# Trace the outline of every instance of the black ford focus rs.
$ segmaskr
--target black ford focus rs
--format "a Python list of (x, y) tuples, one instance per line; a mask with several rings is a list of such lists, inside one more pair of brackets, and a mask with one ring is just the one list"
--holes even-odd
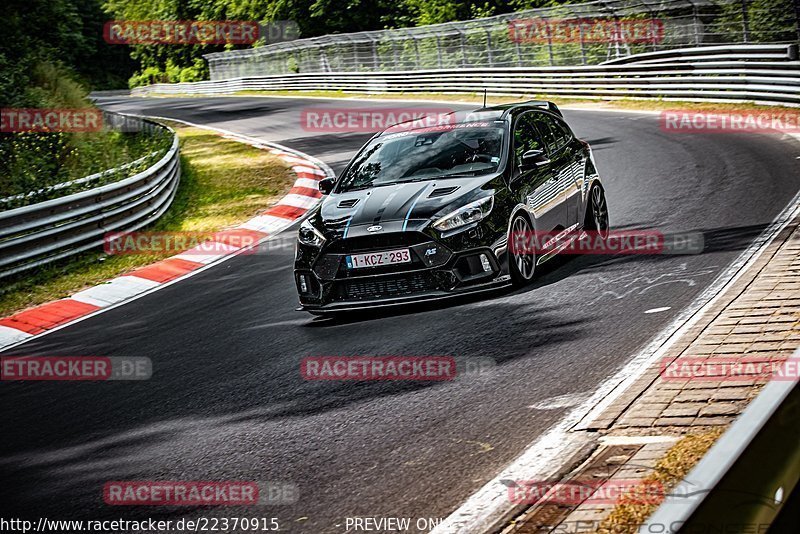
[[(299, 229), (294, 273), (302, 310), (319, 314), (440, 298), (512, 284), (523, 285), (534, 277), (537, 267), (586, 230), (603, 237), (608, 233), (608, 213), (604, 191), (588, 144), (576, 138), (554, 103), (534, 101), (450, 114), (432, 124), (402, 123), (376, 135), (361, 149), (337, 179), (323, 179), (319, 185), (324, 197)], [(544, 234), (552, 237), (545, 253), (539, 247), (509, 243), (529, 243), (523, 236)]]

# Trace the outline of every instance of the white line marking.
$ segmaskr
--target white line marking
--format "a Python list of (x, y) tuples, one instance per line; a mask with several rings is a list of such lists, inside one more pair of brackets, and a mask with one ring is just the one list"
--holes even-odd
[(109, 281), (79, 292), (69, 297), (77, 301), (104, 307), (123, 301), (135, 295), (151, 289), (159, 285), (157, 282), (132, 275), (123, 275)]
[(318, 203), (320, 199), (313, 197), (304, 195), (292, 194), (287, 194), (280, 200), (278, 205), (285, 205), (305, 209), (309, 209)]
[(318, 181), (313, 179), (307, 178), (299, 178), (294, 182), (294, 187), (303, 187), (315, 189), (318, 189)]
[(11, 327), (0, 325), (0, 347), (7, 345), (17, 344), (18, 343), (30, 339), (34, 335)]
[(219, 242), (217, 242), (212, 245), (199, 245), (172, 257), (204, 264), (214, 261), (224, 255), (231, 254), (240, 247)]
[(267, 215), (262, 215), (253, 218), (239, 227), (242, 228), (265, 232), (269, 234), (272, 234), (284, 229), (294, 222), (294, 221), (288, 219)]
[(667, 436), (663, 435), (661, 436), (603, 436), (598, 440), (600, 444), (606, 446), (629, 445), (642, 445), (662, 443), (672, 443), (677, 442), (680, 438), (677, 436)]
[(588, 393), (573, 393), (569, 394), (561, 395), (549, 398), (529, 406), (530, 409), (545, 410), (550, 410), (570, 407), (581, 403), (588, 397)]
[[(291, 168), (297, 173), (302, 173), (313, 174), (319, 176), (323, 178), (326, 176), (324, 172), (318, 168), (306, 166), (295, 165)], [(283, 158), (287, 160), (290, 158)]]

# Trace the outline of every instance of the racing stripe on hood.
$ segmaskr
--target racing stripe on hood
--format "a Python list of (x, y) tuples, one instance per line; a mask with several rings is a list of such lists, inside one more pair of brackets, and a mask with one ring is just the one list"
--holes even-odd
[(386, 210), (387, 207), (391, 202), (398, 194), (399, 190), (395, 189), (394, 191), (387, 196), (377, 211), (373, 220), (373, 223), (376, 224), (380, 223), (382, 216)]
[(429, 183), (399, 184), (374, 188), (367, 193), (359, 204), (357, 211), (353, 213), (351, 225), (372, 225), (390, 221), (402, 221), (407, 215), (410, 206), (428, 193), (433, 182)]
[(348, 234), (349, 229), (353, 221), (361, 210), (362, 210), (365, 205), (367, 200), (369, 200), (369, 197), (367, 197), (364, 202), (361, 202), (359, 207), (358, 205), (353, 213), (352, 213), (345, 226), (342, 238), (346, 238)]
[(410, 218), (413, 210), (420, 198), (425, 195), (430, 188), (435, 187), (435, 183), (430, 183), (420, 191), (414, 199), (405, 216), (402, 228), (402, 231), (405, 232)]

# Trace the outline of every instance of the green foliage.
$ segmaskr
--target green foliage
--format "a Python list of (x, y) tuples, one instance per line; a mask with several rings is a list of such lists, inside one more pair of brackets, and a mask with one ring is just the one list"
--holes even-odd
[[(86, 33), (86, 25), (93, 6), (99, 9), (99, 3), (88, 0), (63, 1), (11, 0), (9, 4), (7, 34), (0, 50), (0, 107), (55, 108), (86, 108), (92, 106), (87, 98), (87, 78), (95, 78), (95, 87), (114, 78), (108, 73), (95, 77), (95, 69), (101, 68), (105, 56), (95, 48), (94, 37)], [(102, 171), (139, 158), (156, 150), (163, 150), (167, 141), (149, 136), (108, 132), (89, 133), (0, 133), (0, 198), (25, 194)], [(73, 192), (74, 187), (51, 191), (0, 204), (1, 210)], [(124, 83), (126, 74), (117, 77), (114, 83)], [(121, 176), (108, 176), (106, 180), (118, 180)], [(78, 12), (80, 6), (89, 11)]]
[(4, 0), (3, 5), (4, 30), (0, 48), (0, 103), (4, 106), (34, 106), (37, 102), (25, 92), (31, 83), (30, 75), (38, 64), (45, 62), (70, 68), (74, 77), (93, 89), (103, 89), (123, 86), (133, 70), (133, 63), (124, 47), (116, 48), (106, 45), (102, 39), (102, 27), (107, 17), (101, 8), (100, 0)]
[[(796, 40), (797, 36), (794, 30), (796, 12), (795, 11), (794, 0), (752, 0), (747, 3), (749, 42), (775, 42)], [(742, 41), (744, 32), (744, 19), (741, 2), (736, 2), (722, 6), (722, 13), (716, 25), (716, 30), (725, 41)]]
[[(0, 204), (0, 211), (57, 197), (116, 181), (146, 169), (165, 153), (170, 144), (170, 137), (166, 135), (151, 135), (143, 133), (129, 133), (103, 131), (77, 134), (59, 133), (21, 133), (6, 137), (0, 143), (0, 198), (29, 194), (24, 198)], [(93, 181), (55, 190), (47, 190), (47, 188), (94, 174), (137, 160), (154, 152), (155, 155), (118, 173), (108, 174)]]

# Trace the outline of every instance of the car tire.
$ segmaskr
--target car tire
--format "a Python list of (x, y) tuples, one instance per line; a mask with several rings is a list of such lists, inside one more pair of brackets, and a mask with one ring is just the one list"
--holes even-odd
[(515, 287), (520, 287), (526, 285), (534, 278), (536, 263), (536, 257), (535, 250), (530, 247), (531, 239), (517, 239), (516, 245), (512, 240), (517, 236), (532, 236), (533, 231), (528, 218), (521, 214), (517, 214), (512, 220), (509, 231), (508, 256), (509, 272), (512, 283)]
[(597, 232), (599, 238), (605, 240), (609, 234), (609, 221), (607, 204), (603, 188), (598, 184), (594, 184), (590, 191), (587, 203), (584, 225), (584, 230), (589, 231)]

